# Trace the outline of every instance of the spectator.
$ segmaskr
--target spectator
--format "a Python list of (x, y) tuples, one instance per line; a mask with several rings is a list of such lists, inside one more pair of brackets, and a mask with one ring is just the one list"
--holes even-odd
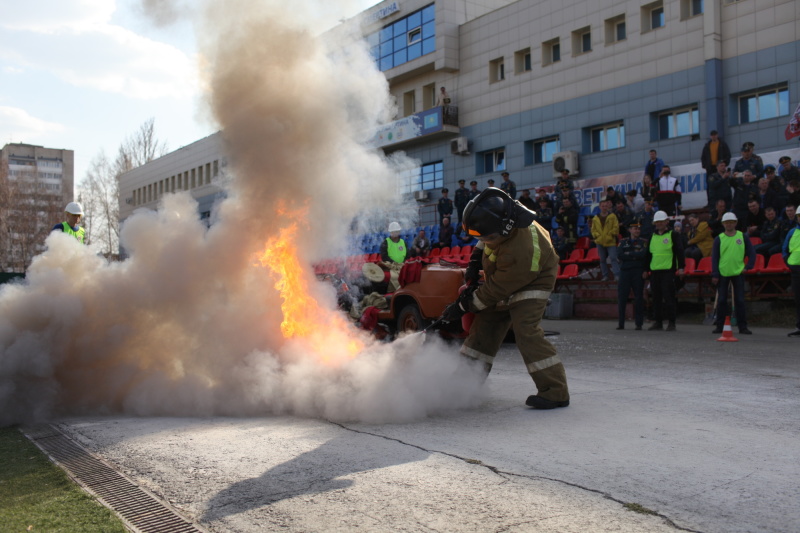
[(776, 193), (770, 187), (770, 183), (767, 177), (758, 179), (757, 186), (756, 198), (762, 210), (768, 207), (773, 207), (776, 211), (780, 210), (780, 201)]
[(563, 226), (565, 231), (565, 238), (570, 247), (568, 251), (571, 251), (577, 241), (577, 232), (578, 212), (577, 208), (572, 205), (572, 202), (569, 196), (563, 198), (562, 205), (553, 218), (560, 228)]
[(643, 178), (642, 193), (642, 198), (646, 201), (654, 201), (658, 188), (651, 176), (646, 174)]
[(787, 156), (782, 156), (779, 160), (780, 167), (778, 170), (778, 175), (783, 179), (786, 184), (793, 180), (797, 180), (800, 181), (800, 169), (792, 163), (791, 157)]
[(653, 221), (655, 212), (653, 206), (653, 202), (645, 199), (645, 209), (637, 218), (640, 225), (640, 237), (646, 241), (649, 241), (655, 229)]
[(537, 206), (534, 200), (530, 194), (530, 189), (524, 189), (518, 201), (524, 206), (530, 210), (535, 212), (537, 210)]
[(764, 213), (765, 219), (758, 232), (762, 242), (754, 246), (756, 254), (761, 254), (768, 258), (773, 254), (781, 251), (783, 232), (783, 223), (777, 216), (775, 209), (771, 206), (764, 209)]
[(742, 157), (734, 164), (734, 174), (743, 173), (748, 170), (757, 178), (763, 177), (764, 173), (763, 163), (760, 157), (753, 153), (754, 146), (752, 142), (747, 142), (742, 145), (741, 153)]
[(800, 205), (800, 180), (792, 180), (787, 183), (786, 188), (788, 195), (785, 205), (791, 205), (796, 206)]
[(427, 257), (430, 251), (431, 247), (431, 243), (430, 239), (428, 239), (424, 230), (420, 230), (418, 234), (415, 238), (412, 244), (410, 252), (410, 257)]
[(727, 168), (731, 159), (731, 152), (726, 142), (718, 136), (717, 130), (710, 131), (710, 138), (704, 146), (701, 155), (701, 165), (706, 170), (707, 178), (717, 171), (718, 163), (723, 162)]
[(444, 86), (440, 87), (440, 92), (437, 97), (437, 101), (436, 106), (438, 107), (443, 106), (447, 106), (451, 104), (451, 99)]
[(717, 201), (721, 199), (725, 201), (726, 206), (725, 211), (730, 210), (733, 196), (732, 191), (732, 174), (725, 161), (720, 161), (717, 166), (716, 172), (707, 176), (707, 187), (708, 209), (712, 212), (715, 208)]
[(644, 176), (649, 176), (652, 183), (655, 183), (660, 176), (661, 176), (664, 165), (664, 161), (657, 157), (657, 151), (652, 148), (649, 152), (649, 158), (644, 169)]
[(618, 290), (618, 330), (624, 329), (625, 317), (628, 297), (632, 288), (634, 296), (634, 317), (636, 330), (641, 330), (643, 325), (644, 317), (644, 275), (647, 252), (647, 242), (640, 238), (640, 227), (638, 223), (632, 223), (629, 229), (631, 237), (621, 240), (619, 247), (619, 256), (620, 260)]
[(554, 207), (553, 201), (548, 197), (547, 192), (545, 188), (539, 188), (537, 191), (536, 203), (539, 205), (541, 204), (541, 200), (544, 199), (551, 211)]
[(679, 180), (671, 175), (669, 166), (664, 164), (658, 183), (658, 192), (656, 196), (656, 200), (660, 210), (665, 212), (671, 217), (676, 215), (681, 206), (681, 188)]
[(626, 203), (616, 203), (613, 212), (616, 215), (619, 227), (619, 234), (626, 238), (629, 235), (628, 230), (630, 224), (636, 220), (636, 217), (628, 207)]
[(693, 213), (688, 216), (689, 228), (687, 246), (685, 250), (685, 257), (694, 259), (698, 261), (704, 257), (709, 256), (711, 252), (714, 238), (707, 222), (700, 220), (697, 214)]
[(673, 229), (680, 239), (682, 248), (684, 249), (684, 257), (685, 255), (685, 251), (688, 244), (688, 236), (684, 229), (683, 224), (680, 220), (676, 220), (673, 225)]
[[(726, 230), (715, 238), (712, 251), (712, 282), (717, 288), (717, 322), (713, 333), (717, 334), (722, 333), (725, 320), (729, 316), (728, 303), (728, 286), (732, 284), (737, 323), (740, 334), (752, 334), (747, 325), (747, 321), (744, 294), (745, 286), (743, 273), (745, 269), (753, 269), (755, 262), (755, 251), (747, 235), (736, 229), (737, 222), (735, 213), (725, 213), (722, 222)], [(743, 262), (747, 256), (747, 267)]]
[(616, 210), (616, 205), (620, 203), (626, 203), (625, 199), (619, 194), (617, 192), (613, 187), (609, 186), (606, 190), (606, 199), (610, 201), (613, 204), (609, 207), (612, 212)]
[[(793, 226), (787, 234), (783, 242), (782, 249), (782, 255), (790, 270), (792, 291), (794, 296), (796, 319), (795, 330), (788, 334), (789, 337), (800, 337), (800, 228), (800, 213), (795, 213), (795, 218)], [(787, 214), (789, 209), (787, 205)]]
[(539, 206), (536, 210), (536, 221), (551, 233), (552, 228), (552, 224), (553, 212), (551, 207), (547, 203), (547, 198), (539, 198)]
[(454, 204), (458, 217), (458, 226), (461, 226), (463, 212), (469, 200), (469, 191), (465, 188), (465, 179), (459, 179), (458, 181), (459, 187), (455, 190), (454, 197)]
[(644, 199), (640, 196), (635, 188), (630, 190), (626, 194), (626, 202), (628, 208), (635, 216), (644, 211)]
[(558, 189), (554, 195), (554, 212), (558, 212), (559, 209), (563, 206), (563, 202), (564, 198), (569, 198), (570, 202), (572, 206), (578, 206), (577, 200), (575, 196), (573, 191), (566, 185)]
[(757, 191), (757, 187), (754, 181), (754, 174), (749, 170), (734, 175), (733, 186), (733, 194), (732, 211), (736, 214), (740, 230), (745, 232), (748, 209), (748, 204), (751, 198), (754, 198)]
[(450, 223), (450, 217), (444, 217), (440, 225), (438, 242), (431, 246), (438, 248), (450, 247), (454, 233), (454, 227)]
[(617, 236), (619, 232), (619, 227), (616, 215), (610, 211), (612, 203), (609, 199), (604, 199), (600, 204), (600, 214), (594, 217), (592, 222), (591, 233), (597, 247), (600, 260), (600, 264), (602, 276), (601, 281), (609, 281), (609, 272), (608, 261), (610, 258), (611, 266), (615, 279), (619, 279), (619, 264), (617, 258)]
[(708, 224), (712, 232), (712, 237), (715, 237), (724, 231), (724, 227), (722, 225), (722, 219), (725, 213), (729, 212), (726, 206), (725, 200), (719, 199), (716, 203), (714, 211), (712, 211)]
[(567, 241), (564, 227), (559, 226), (556, 230), (552, 240), (553, 245), (560, 258), (561, 261), (566, 260), (569, 256), (573, 248)]
[(684, 253), (678, 235), (668, 228), (668, 216), (665, 212), (660, 210), (654, 216), (655, 231), (649, 243), (646, 264), (646, 277), (650, 278), (650, 283), (653, 294), (654, 322), (648, 330), (663, 330), (663, 318), (667, 317), (668, 325), (665, 331), (676, 331), (676, 284), (675, 276), (683, 276), (685, 263)]
[[(783, 178), (777, 175), (775, 167), (771, 164), (765, 165), (765, 177), (761, 179), (766, 179), (768, 184), (768, 189), (774, 194), (777, 199), (776, 211), (780, 212), (780, 210), (787, 204), (789, 197), (789, 192)], [(762, 207), (766, 207), (766, 205), (762, 205)]]
[(468, 192), (468, 199), (471, 200), (479, 195), (481, 191), (477, 189), (477, 181), (473, 179), (470, 183), (470, 189)]
[(763, 208), (762, 210), (758, 201), (754, 198), (748, 202), (748, 212), (746, 220), (746, 233), (751, 236), (759, 236), (759, 233), (761, 226), (766, 219)]
[(502, 172), (501, 175), (503, 181), (500, 185), (500, 189), (507, 193), (512, 199), (516, 199), (516, 185), (514, 181), (510, 180), (510, 176), (508, 172)]
[(437, 210), (439, 214), (440, 224), (441, 225), (445, 217), (450, 218), (453, 212), (453, 201), (447, 197), (450, 189), (444, 188), (441, 190), (442, 196), (438, 201)]
[(495, 183), (495, 180), (490, 178), (490, 179), (487, 180), (487, 186), (490, 187), (494, 187)]

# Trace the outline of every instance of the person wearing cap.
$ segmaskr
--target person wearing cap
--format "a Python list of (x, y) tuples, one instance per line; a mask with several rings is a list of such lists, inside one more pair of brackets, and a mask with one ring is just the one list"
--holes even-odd
[(788, 336), (793, 337), (800, 337), (800, 210), (795, 215), (794, 227), (790, 229), (784, 240), (782, 247), (782, 255), (786, 264), (790, 268), (791, 282), (791, 286), (794, 298), (796, 318), (795, 330), (789, 333)]
[[(729, 284), (732, 286), (735, 311), (739, 333), (748, 335), (753, 333), (747, 328), (747, 321), (745, 303), (745, 289), (744, 270), (754, 268), (756, 257), (755, 250), (748, 236), (744, 233), (736, 229), (738, 219), (734, 213), (727, 213), (723, 216), (722, 221), (725, 231), (715, 238), (712, 253), (712, 282), (717, 288), (717, 322), (713, 333), (718, 334), (722, 333), (725, 320), (729, 316), (728, 301)], [(745, 267), (745, 256), (748, 260)]]
[(676, 292), (675, 275), (682, 276), (684, 272), (685, 259), (680, 236), (670, 229), (666, 212), (659, 210), (653, 217), (655, 229), (649, 243), (646, 264), (645, 276), (650, 279), (650, 284), (653, 296), (654, 322), (648, 330), (664, 330), (663, 321), (665, 317), (668, 321), (667, 331), (676, 331)]
[[(545, 229), (552, 234), (552, 229), (553, 211), (548, 203), (548, 199), (545, 197), (538, 199), (538, 205), (534, 210), (536, 214), (536, 221)], [(523, 202), (521, 198), (519, 202)]]
[[(550, 236), (533, 218), (533, 213), (499, 189), (486, 189), (468, 204), (464, 214), (464, 225), (468, 232), (480, 240), (473, 251), (465, 276), (469, 287), (462, 292), (457, 301), (446, 308), (443, 317), (450, 321), (460, 319), (464, 312), (476, 313), (467, 338), (459, 351), (463, 356), (481, 363), (488, 375), (508, 329), (513, 325), (516, 343), (528, 371), (537, 389), (537, 393), (527, 398), (526, 405), (534, 409), (551, 409), (569, 406), (570, 399), (564, 367), (555, 348), (547, 339), (540, 324), (556, 281), (559, 259), (551, 243)], [(481, 268), (484, 272), (484, 284), (476, 284)]]
[(445, 217), (451, 218), (453, 211), (453, 201), (448, 197), (449, 189), (443, 188), (441, 191), (442, 197), (438, 200), (437, 210), (439, 215), (440, 225)]
[(634, 300), (634, 316), (635, 330), (641, 330), (644, 322), (644, 281), (645, 263), (647, 255), (647, 242), (640, 237), (641, 226), (637, 221), (629, 226), (630, 237), (621, 240), (618, 249), (618, 254), (620, 262), (618, 288), (618, 325), (617, 330), (623, 330), (624, 326), (628, 297), (631, 290), (633, 290)]
[(726, 205), (726, 211), (731, 208), (733, 196), (732, 191), (733, 182), (732, 178), (732, 174), (727, 162), (719, 160), (716, 170), (713, 174), (707, 174), (707, 207), (709, 211), (713, 211), (717, 203), (720, 199), (724, 200)]
[(769, 190), (775, 193), (775, 194), (778, 199), (778, 204), (776, 208), (779, 212), (788, 201), (789, 193), (786, 186), (787, 184), (782, 177), (777, 174), (775, 165), (769, 164), (765, 166), (765, 178), (761, 178), (767, 180)]
[(535, 201), (531, 196), (530, 189), (523, 189), (523, 190), (519, 199), (520, 203), (530, 210), (535, 212), (538, 208)]
[(454, 204), (458, 217), (458, 226), (461, 226), (463, 211), (467, 204), (469, 200), (469, 191), (465, 188), (465, 179), (459, 179), (458, 181), (459, 187), (455, 190), (454, 197)]
[(490, 179), (487, 180), (487, 186), (490, 187), (494, 187), (495, 181), (495, 180), (490, 178)]
[(84, 214), (83, 208), (79, 202), (69, 202), (65, 208), (65, 221), (55, 225), (51, 231), (60, 231), (72, 235), (81, 243), (85, 243), (85, 229), (79, 225)]
[(701, 165), (706, 170), (707, 178), (716, 172), (718, 163), (724, 162), (727, 167), (731, 159), (731, 154), (730, 149), (725, 141), (719, 137), (717, 130), (711, 130), (710, 134), (710, 138), (704, 146), (701, 153)]
[(481, 191), (477, 188), (478, 183), (475, 179), (470, 182), (470, 188), (468, 192), (468, 200), (470, 200), (478, 196), (479, 195)]
[(748, 213), (748, 205), (751, 199), (757, 195), (758, 190), (754, 175), (749, 168), (735, 176), (732, 181), (733, 189), (732, 211), (737, 215), (740, 230), (745, 230)]
[(508, 172), (502, 172), (501, 175), (503, 181), (500, 185), (500, 189), (507, 193), (512, 199), (516, 199), (516, 185), (514, 181), (510, 180), (510, 176)]
[(743, 144), (741, 151), (741, 158), (734, 164), (734, 175), (743, 173), (747, 170), (751, 171), (753, 175), (757, 178), (763, 177), (764, 173), (764, 168), (762, 159), (754, 153), (754, 145), (750, 141)]
[(537, 205), (541, 206), (541, 201), (544, 200), (548, 207), (552, 210), (554, 207), (553, 201), (549, 197), (546, 189), (542, 187), (536, 190), (537, 195), (535, 200)]
[(787, 156), (783, 156), (779, 158), (778, 175), (788, 184), (791, 180), (796, 180), (800, 181), (800, 169), (792, 163), (791, 157)]

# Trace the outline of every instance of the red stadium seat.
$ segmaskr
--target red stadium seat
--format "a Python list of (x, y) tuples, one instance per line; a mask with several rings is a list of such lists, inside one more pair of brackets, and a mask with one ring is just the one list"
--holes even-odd
[(709, 276), (712, 271), (712, 258), (709, 256), (701, 259), (697, 264), (696, 268), (690, 275), (697, 276)]
[(572, 250), (572, 251), (567, 259), (561, 261), (561, 263), (566, 264), (576, 263), (581, 262), (584, 258), (584, 253), (585, 253), (584, 249), (577, 248)]
[(685, 260), (685, 264), (684, 271), (686, 275), (692, 275), (696, 268), (696, 260), (693, 258), (686, 258)]
[(579, 237), (576, 243), (575, 246), (576, 249), (585, 249), (583, 250), (589, 249), (590, 245), (590, 240), (588, 236)]
[(591, 263), (599, 263), (600, 259), (597, 247), (588, 249), (584, 258), (577, 262), (586, 264)]
[(567, 264), (564, 268), (562, 272), (557, 276), (557, 280), (558, 279), (564, 280), (573, 278), (578, 276), (579, 271), (578, 270), (578, 265), (574, 263), (570, 264)]
[[(745, 274), (758, 274), (764, 270), (766, 261), (764, 255), (760, 254), (756, 254), (756, 259), (755, 264), (753, 268), (748, 270), (745, 270)], [(748, 263), (746, 255), (744, 261), (745, 265)]]
[(766, 267), (761, 270), (760, 273), (765, 274), (775, 274), (786, 273), (791, 272), (789, 268), (786, 264), (781, 254), (782, 253), (774, 253), (770, 258), (768, 262)]

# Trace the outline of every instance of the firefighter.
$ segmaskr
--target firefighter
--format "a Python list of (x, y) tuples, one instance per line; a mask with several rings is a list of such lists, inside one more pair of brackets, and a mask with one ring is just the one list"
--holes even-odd
[[(463, 229), (480, 240), (474, 249), (466, 275), (468, 289), (463, 291), (456, 302), (446, 308), (443, 317), (445, 321), (456, 321), (466, 312), (476, 313), (469, 335), (459, 352), (466, 357), (483, 362), (488, 373), (509, 327), (513, 325), (517, 346), (539, 392), (527, 398), (526, 405), (535, 409), (550, 409), (569, 406), (569, 394), (564, 368), (553, 346), (546, 338), (540, 324), (556, 279), (559, 258), (551, 243), (549, 234), (534, 219), (534, 214), (498, 188), (488, 188), (468, 203), (464, 213)], [(484, 283), (478, 287), (477, 281), (481, 267), (484, 271)]]
[(60, 231), (74, 236), (80, 243), (84, 243), (85, 237), (85, 229), (79, 226), (81, 219), (84, 214), (81, 204), (76, 202), (69, 202), (65, 208), (65, 215), (66, 221), (56, 224), (51, 231)]

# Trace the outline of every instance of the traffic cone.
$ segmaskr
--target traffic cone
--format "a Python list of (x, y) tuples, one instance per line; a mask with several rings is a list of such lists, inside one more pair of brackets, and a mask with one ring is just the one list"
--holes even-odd
[(730, 342), (738, 342), (738, 339), (733, 336), (732, 328), (731, 325), (730, 316), (726, 316), (726, 317), (723, 329), (722, 336), (717, 339), (717, 341)]

